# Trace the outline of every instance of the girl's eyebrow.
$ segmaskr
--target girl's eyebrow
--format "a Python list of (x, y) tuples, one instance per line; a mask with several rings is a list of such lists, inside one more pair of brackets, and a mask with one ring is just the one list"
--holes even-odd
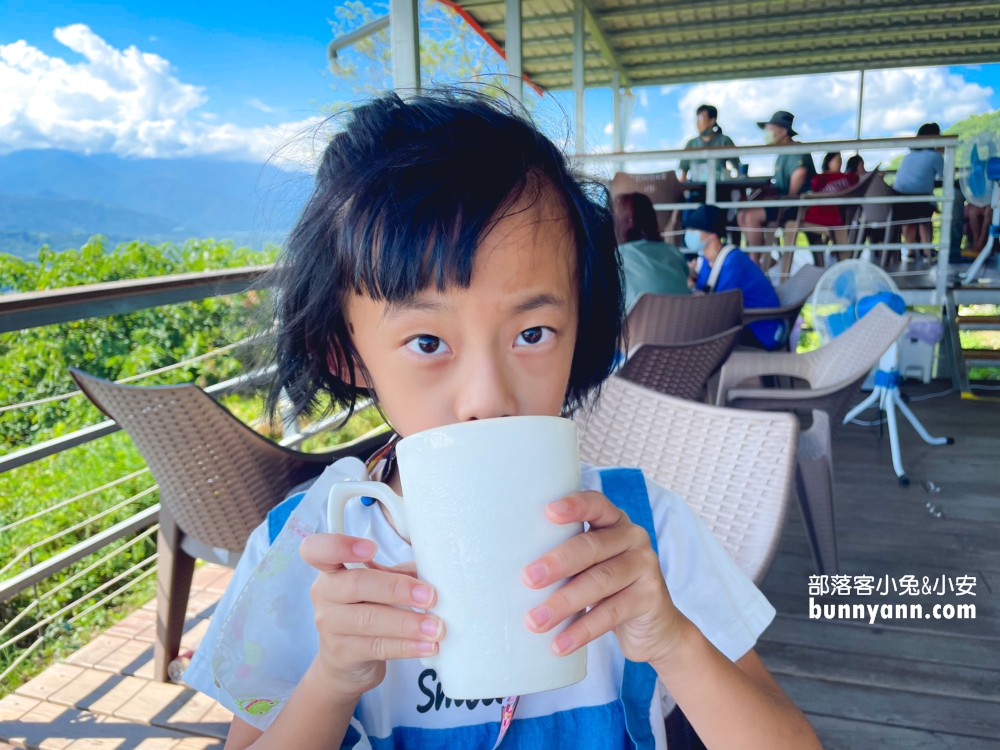
[(541, 293), (531, 297), (512, 308), (512, 314), (519, 314), (532, 311), (540, 308), (549, 306), (560, 307), (564, 306), (564, 302), (558, 297), (549, 293)]
[(391, 303), (385, 308), (384, 318), (389, 319), (411, 312), (418, 311), (437, 313), (445, 313), (449, 312), (449, 307), (445, 303), (427, 299), (420, 299), (416, 297)]

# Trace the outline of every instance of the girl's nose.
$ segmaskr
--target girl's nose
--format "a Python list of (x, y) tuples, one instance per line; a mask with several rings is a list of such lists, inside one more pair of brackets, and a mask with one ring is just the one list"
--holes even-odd
[(500, 358), (487, 353), (483, 353), (468, 359), (458, 373), (458, 386), (455, 405), (456, 418), (458, 422), (517, 415), (517, 400), (511, 380)]

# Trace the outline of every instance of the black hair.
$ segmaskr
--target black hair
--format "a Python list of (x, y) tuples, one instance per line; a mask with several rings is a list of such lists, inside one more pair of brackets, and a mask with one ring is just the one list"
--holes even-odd
[(860, 166), (864, 164), (863, 159), (860, 154), (856, 154), (848, 158), (845, 167), (845, 173), (857, 173)]
[(917, 137), (932, 136), (937, 136), (941, 134), (941, 130), (939, 124), (934, 122), (929, 123), (925, 123), (921, 125), (917, 132)]
[(717, 120), (718, 114), (718, 110), (714, 105), (703, 104), (698, 107), (696, 111), (696, 115), (700, 114), (703, 112), (707, 113), (708, 117), (713, 120)]
[(288, 239), (273, 273), (276, 376), (267, 403), (273, 416), (283, 388), (297, 412), (316, 412), (323, 391), (350, 415), (359, 398), (369, 395), (355, 368), (364, 367), (349, 333), (345, 307), (351, 293), (391, 303), (404, 301), (433, 284), (438, 289), (470, 286), (476, 247), (493, 226), (526, 198), (532, 205), (551, 189), (561, 198), (575, 242), (578, 289), (578, 333), (565, 400), (566, 408), (575, 408), (609, 376), (623, 341), (623, 282), (607, 189), (572, 173), (561, 150), (539, 131), (523, 111), (507, 101), (471, 89), (434, 89), (404, 100), (390, 92), (352, 110), (342, 130), (334, 135), (322, 157), (314, 189)]
[(829, 164), (836, 158), (840, 157), (842, 155), (838, 152), (827, 152), (822, 161), (822, 165), (821, 172), (826, 172), (829, 168)]

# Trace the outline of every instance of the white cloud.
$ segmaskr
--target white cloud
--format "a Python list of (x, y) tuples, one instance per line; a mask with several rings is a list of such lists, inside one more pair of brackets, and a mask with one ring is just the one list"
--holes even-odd
[(604, 125), (603, 133), (606, 135), (613, 135), (613, 122), (609, 122)]
[(209, 124), (212, 114), (195, 112), (208, 100), (202, 87), (184, 83), (172, 75), (170, 63), (159, 55), (143, 52), (133, 45), (122, 51), (111, 46), (84, 24), (55, 28), (55, 39), (85, 60), (73, 64), (59, 57), (50, 56), (22, 40), (0, 47), (0, 151), (50, 147), (85, 152), (110, 152), (125, 156), (165, 158), (204, 155), (263, 161), (296, 134), (319, 122), (319, 117), (272, 127), (246, 128), (231, 123)]
[(252, 97), (248, 99), (247, 98), (246, 103), (252, 107), (266, 113), (270, 113), (274, 111), (274, 108), (264, 103), (259, 99), (255, 97)]
[(648, 128), (646, 119), (642, 117), (636, 117), (638, 118), (633, 118), (629, 126), (629, 134), (645, 134), (648, 132)]
[(660, 87), (659, 92), (661, 96), (665, 96), (671, 93), (679, 87), (676, 85), (664, 85)]
[(639, 103), (644, 108), (648, 107), (648, 95), (646, 89), (639, 89), (637, 94)]
[[(755, 122), (768, 120), (774, 111), (781, 109), (794, 112), (796, 129), (803, 141), (854, 138), (857, 106), (858, 77), (856, 73), (831, 74), (726, 82), (711, 82), (691, 86), (679, 100), (678, 113), (684, 125), (684, 133), (678, 144), (695, 134), (694, 111), (701, 103), (710, 103), (719, 108), (719, 123), (738, 145), (762, 144), (762, 134)], [(945, 128), (970, 114), (989, 110), (993, 89), (966, 80), (945, 68), (919, 68), (867, 72), (865, 80), (863, 137), (913, 135), (923, 121), (937, 121)]]

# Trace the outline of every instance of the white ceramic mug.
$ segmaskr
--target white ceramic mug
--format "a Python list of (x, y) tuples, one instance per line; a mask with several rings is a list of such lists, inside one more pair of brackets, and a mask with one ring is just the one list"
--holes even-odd
[(539, 590), (530, 589), (521, 579), (523, 567), (583, 530), (582, 524), (557, 525), (544, 516), (545, 505), (581, 489), (577, 428), (572, 421), (558, 417), (530, 416), (477, 420), (424, 431), (402, 439), (395, 447), (404, 499), (379, 482), (341, 482), (330, 489), (327, 526), (333, 533), (344, 533), (344, 508), (349, 499), (363, 495), (379, 499), (388, 508), (398, 533), (412, 544), (418, 575), (437, 589), (437, 603), (430, 611), (444, 621), (445, 633), (437, 654), (423, 662), (437, 670), (445, 694), (452, 699), (484, 699), (541, 692), (577, 683), (586, 676), (586, 648), (561, 658), (551, 651), (551, 642), (574, 618), (545, 634), (531, 633), (524, 621), (528, 611), (541, 603), (565, 581)]

